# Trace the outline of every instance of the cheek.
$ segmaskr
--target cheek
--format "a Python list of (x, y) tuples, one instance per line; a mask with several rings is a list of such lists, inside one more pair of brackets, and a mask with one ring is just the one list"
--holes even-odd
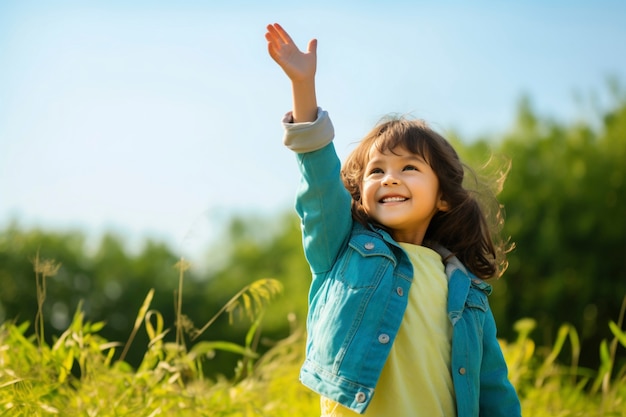
[(361, 197), (360, 201), (362, 205), (368, 205), (373, 197), (373, 195), (374, 191), (372, 186), (366, 182), (362, 182), (360, 190), (361, 193)]

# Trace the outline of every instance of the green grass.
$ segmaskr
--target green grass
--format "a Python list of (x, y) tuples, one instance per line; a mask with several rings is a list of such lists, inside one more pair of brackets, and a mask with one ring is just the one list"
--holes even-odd
[[(104, 323), (87, 321), (81, 308), (77, 310), (69, 327), (49, 345), (44, 340), (41, 322), (41, 306), (45, 299), (45, 280), (59, 268), (53, 263), (35, 258), (39, 310), (33, 327), (28, 323), (5, 322), (0, 327), (0, 415), (15, 416), (203, 416), (270, 416), (274, 417), (319, 416), (318, 397), (298, 383), (299, 368), (303, 359), (304, 343), (303, 331), (295, 329), (291, 336), (277, 343), (261, 356), (256, 350), (263, 309), (280, 288), (275, 280), (260, 280), (242, 289), (210, 320), (200, 329), (192, 328), (182, 314), (182, 297), (178, 294), (174, 342), (168, 342), (168, 333), (160, 313), (149, 308), (154, 293), (150, 290), (138, 314), (127, 343), (109, 342), (98, 335)], [(520, 394), (524, 416), (626, 416), (626, 366), (616, 369), (616, 353), (620, 346), (626, 346), (626, 333), (622, 330), (624, 310), (617, 321), (609, 323), (614, 338), (598, 347), (602, 366), (597, 370), (582, 369), (577, 364), (580, 347), (577, 331), (565, 323), (559, 330), (553, 347), (537, 348), (530, 336), (535, 324), (530, 318), (515, 323), (519, 338), (511, 343), (501, 343), (510, 371), (510, 378)], [(196, 341), (198, 336), (209, 331), (211, 324), (219, 314), (230, 314), (232, 319), (245, 314), (253, 321), (243, 346), (221, 341)], [(234, 378), (206, 378), (203, 368), (218, 349), (236, 353), (241, 357)], [(124, 356), (138, 331), (146, 331), (150, 340), (142, 361), (136, 369), (124, 362)], [(560, 364), (559, 359), (565, 347), (572, 358), (569, 364)], [(182, 261), (178, 264), (181, 282), (186, 265)]]

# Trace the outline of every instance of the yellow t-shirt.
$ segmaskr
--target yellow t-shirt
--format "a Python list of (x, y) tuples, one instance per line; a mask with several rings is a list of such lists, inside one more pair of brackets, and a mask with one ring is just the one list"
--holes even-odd
[[(440, 255), (427, 247), (405, 243), (399, 243), (409, 256), (414, 268), (414, 278), (409, 294), (408, 305), (396, 339), (383, 369), (372, 400), (364, 415), (368, 417), (423, 417), (456, 416), (456, 408), (452, 378), (450, 370), (452, 326), (447, 316), (447, 280)], [(322, 396), (321, 401), (322, 417), (351, 417), (360, 415)]]

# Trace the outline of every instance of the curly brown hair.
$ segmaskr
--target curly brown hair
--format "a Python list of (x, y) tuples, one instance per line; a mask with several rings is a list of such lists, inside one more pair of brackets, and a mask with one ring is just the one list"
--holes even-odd
[[(449, 207), (448, 211), (439, 211), (432, 219), (426, 232), (424, 243), (435, 242), (444, 246), (460, 259), (463, 264), (478, 277), (486, 279), (500, 276), (507, 267), (506, 256), (509, 247), (508, 242), (500, 239), (499, 235), (503, 222), (503, 208), (496, 199), (496, 193), (479, 180), (475, 172), (461, 161), (456, 151), (448, 141), (432, 129), (423, 121), (400, 116), (388, 116), (371, 130), (360, 142), (347, 158), (342, 168), (342, 178), (345, 186), (352, 196), (352, 214), (354, 219), (366, 226), (373, 224), (384, 229), (383, 225), (377, 224), (370, 218), (363, 208), (361, 201), (361, 187), (371, 148), (375, 146), (380, 152), (392, 151), (400, 146), (425, 159), (437, 176), (442, 197)], [(499, 180), (504, 181), (507, 172), (503, 172)]]

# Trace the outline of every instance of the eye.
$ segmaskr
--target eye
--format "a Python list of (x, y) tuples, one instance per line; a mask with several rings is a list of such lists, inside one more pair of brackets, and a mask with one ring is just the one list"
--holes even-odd
[(408, 165), (403, 168), (404, 171), (413, 171), (411, 170), (419, 171), (419, 169), (414, 165)]
[(385, 172), (380, 168), (374, 168), (369, 171), (369, 175), (377, 174), (381, 174)]

